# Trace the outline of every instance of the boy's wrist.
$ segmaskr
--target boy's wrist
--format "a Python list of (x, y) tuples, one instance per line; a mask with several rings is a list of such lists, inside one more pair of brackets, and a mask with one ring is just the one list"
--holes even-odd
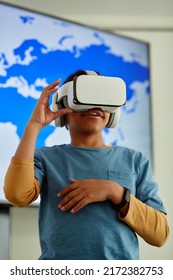
[(26, 130), (27, 130), (32, 133), (38, 134), (42, 128), (43, 126), (40, 124), (34, 122), (30, 120), (29, 120), (26, 126)]
[(115, 205), (119, 205), (123, 199), (124, 195), (125, 189), (115, 182), (111, 182), (111, 186), (110, 191), (109, 198)]

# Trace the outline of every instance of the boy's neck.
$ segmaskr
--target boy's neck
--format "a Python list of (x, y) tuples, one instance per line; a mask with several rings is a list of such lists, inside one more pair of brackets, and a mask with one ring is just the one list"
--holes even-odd
[(72, 139), (71, 141), (71, 145), (80, 147), (91, 148), (103, 148), (107, 146), (103, 143), (103, 142), (102, 138), (94, 137), (88, 137), (84, 136), (86, 137), (81, 137), (76, 139)]

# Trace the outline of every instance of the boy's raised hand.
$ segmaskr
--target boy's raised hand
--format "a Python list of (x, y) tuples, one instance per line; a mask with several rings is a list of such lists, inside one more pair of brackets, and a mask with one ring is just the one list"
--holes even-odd
[(58, 85), (60, 84), (61, 80), (62, 79), (58, 79), (58, 80), (54, 82), (46, 87), (45, 87), (40, 96), (29, 121), (31, 123), (38, 127), (39, 130), (43, 128), (45, 126), (49, 124), (54, 120), (57, 118), (62, 116), (68, 113), (72, 112), (72, 110), (68, 108), (65, 108), (58, 111), (54, 112), (49, 108), (49, 101), (50, 95), (58, 90)]

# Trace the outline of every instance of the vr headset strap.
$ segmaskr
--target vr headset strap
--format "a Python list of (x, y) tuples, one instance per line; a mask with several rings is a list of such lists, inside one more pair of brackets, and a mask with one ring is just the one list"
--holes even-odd
[(85, 70), (85, 73), (88, 75), (98, 75), (95, 71)]
[(68, 95), (68, 91), (70, 84), (71, 86), (73, 82), (71, 81), (69, 82), (68, 82), (61, 87), (59, 88), (58, 93), (58, 100), (62, 99), (63, 97)]

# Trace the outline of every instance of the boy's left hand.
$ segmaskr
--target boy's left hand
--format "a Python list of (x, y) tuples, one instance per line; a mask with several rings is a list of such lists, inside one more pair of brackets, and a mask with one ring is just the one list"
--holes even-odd
[(99, 202), (107, 200), (111, 200), (116, 204), (117, 204), (121, 201), (123, 194), (124, 190), (121, 186), (116, 183), (112, 181), (95, 179), (80, 180), (80, 181), (73, 179), (72, 178), (71, 183), (71, 184), (66, 187), (60, 192), (58, 193), (58, 197), (60, 197), (65, 196), (59, 204), (58, 207), (61, 211), (65, 211), (70, 209), (73, 214), (85, 206), (90, 203), (97, 202)]

